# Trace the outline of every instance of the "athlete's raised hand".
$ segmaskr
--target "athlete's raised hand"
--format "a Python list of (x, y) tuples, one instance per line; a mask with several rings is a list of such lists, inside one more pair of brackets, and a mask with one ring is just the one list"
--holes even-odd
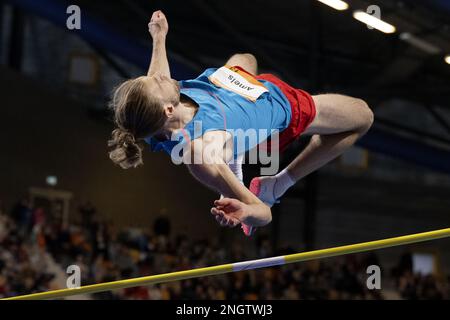
[(247, 205), (244, 203), (236, 199), (226, 198), (222, 198), (215, 201), (214, 206), (211, 210), (211, 212), (222, 227), (223, 226), (234, 227), (238, 225), (247, 218)]
[(153, 39), (161, 38), (166, 36), (169, 28), (167, 20), (163, 12), (159, 10), (153, 13), (150, 21), (148, 25), (149, 31)]

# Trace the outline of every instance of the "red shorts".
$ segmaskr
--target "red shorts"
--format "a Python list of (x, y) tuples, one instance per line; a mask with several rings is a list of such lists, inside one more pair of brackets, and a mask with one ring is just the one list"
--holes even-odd
[[(314, 102), (310, 94), (300, 89), (297, 89), (292, 87), (275, 76), (271, 74), (261, 74), (256, 76), (252, 74), (256, 79), (260, 79), (268, 81), (277, 86), (284, 94), (290, 103), (291, 111), (291, 121), (287, 128), (279, 134), (279, 148), (280, 152), (284, 150), (304, 132), (309, 125), (314, 119), (316, 114), (316, 110)], [(250, 73), (238, 66), (235, 67), (251, 75)], [(267, 145), (270, 149), (270, 144)]]

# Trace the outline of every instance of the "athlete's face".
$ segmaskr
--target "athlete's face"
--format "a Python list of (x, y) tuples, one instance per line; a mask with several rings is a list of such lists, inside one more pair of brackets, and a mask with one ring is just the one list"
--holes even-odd
[(146, 88), (149, 95), (159, 100), (164, 104), (171, 103), (169, 104), (177, 105), (180, 99), (180, 90), (179, 85), (177, 81), (159, 73), (156, 73), (151, 76), (144, 76), (140, 78), (146, 84)]

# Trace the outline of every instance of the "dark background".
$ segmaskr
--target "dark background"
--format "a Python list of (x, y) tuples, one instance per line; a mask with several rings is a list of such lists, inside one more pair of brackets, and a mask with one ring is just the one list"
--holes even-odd
[[(340, 12), (314, 0), (282, 1), (151, 1), (129, 0), (105, 1), (12, 0), (0, 2), (0, 84), (2, 101), (0, 110), (2, 146), (0, 161), (0, 198), (5, 211), (9, 211), (20, 198), (30, 199), (31, 189), (65, 191), (72, 195), (66, 222), (79, 223), (82, 218), (79, 208), (88, 201), (94, 205), (99, 218), (121, 227), (153, 228), (155, 219), (162, 216), (170, 219), (172, 233), (182, 233), (193, 239), (215, 239), (227, 247), (234, 243), (250, 252), (264, 238), (275, 247), (290, 247), (297, 251), (320, 248), (448, 227), (450, 220), (450, 111), (450, 67), (443, 59), (450, 51), (450, 6), (447, 1), (347, 1), (351, 9)], [(260, 72), (272, 72), (291, 84), (315, 94), (330, 91), (364, 98), (375, 113), (375, 125), (364, 138), (344, 156), (299, 182), (273, 210), (274, 220), (269, 226), (259, 229), (257, 236), (248, 239), (237, 229), (221, 229), (208, 212), (217, 195), (198, 183), (183, 167), (173, 165), (166, 154), (146, 152), (143, 167), (125, 171), (113, 165), (107, 154), (107, 141), (113, 128), (107, 104), (112, 88), (125, 79), (145, 74), (151, 55), (151, 38), (146, 28), (152, 12), (159, 9), (165, 13), (169, 22), (167, 45), (172, 74), (175, 79), (187, 79), (201, 73), (206, 67), (219, 67), (235, 52), (251, 52), (258, 60)], [(370, 5), (379, 5), (383, 19), (396, 26), (397, 30), (393, 35), (371, 30), (351, 16), (355, 9), (365, 10)], [(419, 250), (439, 255), (441, 275), (448, 274), (450, 263), (448, 239), (416, 246)], [(81, 7), (81, 30), (66, 29), (66, 8), (70, 3)], [(429, 53), (400, 38), (405, 31), (438, 48), (438, 52)], [(384, 250), (380, 259), (387, 266), (394, 267), (405, 248)], [(300, 152), (307, 140), (303, 138), (282, 157), (283, 166)], [(88, 74), (92, 71), (94, 81), (87, 83), (72, 80), (74, 73)], [(244, 173), (246, 182), (258, 174), (258, 166), (245, 165)], [(92, 69), (73, 69), (75, 58), (88, 59)], [(53, 187), (46, 184), (46, 176), (57, 176), (58, 184)], [(54, 208), (50, 205), (47, 213), (50, 218)]]

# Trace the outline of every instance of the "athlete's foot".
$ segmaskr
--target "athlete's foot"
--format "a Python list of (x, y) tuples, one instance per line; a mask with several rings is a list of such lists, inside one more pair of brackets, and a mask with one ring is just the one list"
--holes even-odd
[(275, 188), (277, 181), (276, 177), (272, 176), (265, 177), (256, 177), (251, 180), (249, 190), (259, 198), (263, 202), (270, 207), (279, 202), (277, 197), (275, 195)]
[(241, 223), (241, 228), (246, 236), (250, 236), (256, 231), (256, 227), (250, 226), (243, 223)]

